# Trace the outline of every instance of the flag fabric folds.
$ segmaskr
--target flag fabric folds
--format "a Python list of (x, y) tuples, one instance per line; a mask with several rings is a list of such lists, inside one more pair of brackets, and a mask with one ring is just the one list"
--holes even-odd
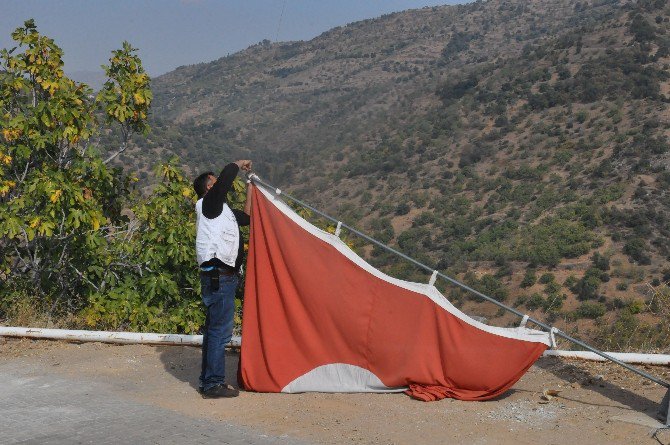
[(240, 370), (241, 383), (245, 389), (262, 392), (384, 392), (403, 391), (420, 400), (436, 400), (449, 397), (465, 400), (486, 400), (502, 394), (520, 378), (551, 343), (547, 333), (522, 327), (504, 328), (489, 326), (470, 318), (455, 307), (431, 284), (414, 283), (393, 278), (374, 268), (353, 252), (339, 237), (319, 229), (301, 218), (274, 193), (255, 186), (246, 277)]

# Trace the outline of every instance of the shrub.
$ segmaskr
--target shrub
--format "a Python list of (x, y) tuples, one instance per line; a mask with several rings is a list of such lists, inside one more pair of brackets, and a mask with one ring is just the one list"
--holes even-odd
[(521, 247), (520, 257), (534, 265), (541, 264), (554, 267), (559, 263), (562, 257), (573, 258), (587, 253), (591, 248), (592, 242), (596, 239), (593, 233), (581, 222), (577, 222), (562, 218), (548, 218), (528, 228), (524, 235), (525, 247)]
[(508, 296), (508, 290), (500, 280), (494, 276), (489, 274), (485, 274), (478, 280), (474, 280), (472, 284), (476, 290), (499, 301), (505, 301)]
[(430, 231), (424, 227), (418, 227), (416, 228), (411, 228), (401, 233), (397, 239), (398, 246), (405, 252), (412, 252), (416, 251), (418, 246), (425, 246), (430, 244)]
[(606, 307), (600, 303), (584, 302), (575, 310), (574, 315), (578, 318), (596, 319), (602, 317), (606, 312)]
[(404, 202), (398, 205), (395, 210), (395, 214), (399, 216), (409, 213), (410, 209), (410, 205)]
[(555, 281), (555, 275), (552, 273), (545, 273), (540, 277), (539, 282), (542, 284), (547, 284)]
[(565, 294), (560, 294), (557, 292), (547, 295), (546, 303), (543, 308), (545, 312), (550, 312), (554, 313), (559, 310), (562, 306), (566, 296)]
[(459, 167), (462, 168), (475, 164), (485, 158), (491, 155), (493, 151), (491, 147), (483, 144), (476, 145), (467, 145), (463, 148), (459, 162)]
[(544, 307), (545, 303), (545, 299), (544, 298), (541, 294), (537, 293), (533, 293), (525, 302), (525, 307), (529, 310), (536, 310), (536, 309)]
[(636, 14), (633, 18), (630, 25), (630, 31), (638, 42), (646, 42), (653, 41), (656, 36), (656, 29), (641, 14)]
[(581, 124), (582, 124), (587, 120), (589, 115), (587, 111), (583, 110), (580, 110), (580, 111), (576, 113), (576, 120)]
[(448, 82), (441, 86), (436, 92), (445, 105), (462, 98), (464, 96), (474, 90), (478, 83), (478, 79), (474, 76), (469, 76), (464, 79), (453, 82)]
[(635, 237), (626, 242), (623, 249), (623, 252), (636, 262), (641, 265), (646, 265), (651, 264), (650, 258), (647, 254), (648, 249), (645, 240), (639, 237)]
[(447, 60), (451, 60), (459, 53), (468, 49), (470, 41), (480, 36), (476, 33), (467, 33), (458, 31), (453, 33), (448, 43), (447, 43), (442, 51), (442, 57)]
[(606, 271), (610, 269), (610, 263), (609, 258), (603, 255), (598, 252), (595, 252), (592, 257), (593, 266), (598, 269), (604, 271)]
[(629, 311), (633, 314), (637, 314), (643, 311), (645, 307), (644, 303), (642, 301), (638, 300), (634, 300), (629, 302), (627, 307)]
[(579, 300), (597, 299), (598, 295), (598, 290), (603, 281), (603, 272), (595, 268), (591, 268), (586, 271), (583, 277), (579, 280), (571, 290), (577, 294)]
[(573, 275), (569, 275), (566, 279), (563, 284), (567, 288), (572, 290), (579, 280)]
[(496, 272), (494, 276), (499, 279), (500, 278), (502, 278), (506, 276), (511, 276), (513, 273), (511, 266), (508, 262), (503, 259), (505, 258), (501, 258), (502, 264), (500, 264), (499, 268)]
[(556, 281), (551, 281), (546, 284), (544, 292), (549, 295), (556, 294), (560, 291), (561, 287)]
[(536, 283), (537, 279), (535, 270), (533, 269), (527, 269), (521, 282), (520, 285), (523, 288), (527, 288), (532, 286)]

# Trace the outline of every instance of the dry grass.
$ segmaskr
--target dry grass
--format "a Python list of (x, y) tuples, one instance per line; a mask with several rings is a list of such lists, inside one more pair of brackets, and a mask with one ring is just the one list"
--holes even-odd
[(35, 297), (23, 295), (14, 295), (6, 298), (2, 303), (0, 314), (0, 323), (7, 326), (35, 327), (46, 328), (72, 328), (81, 326), (81, 322), (77, 316), (69, 312), (60, 311), (56, 305), (49, 305)]

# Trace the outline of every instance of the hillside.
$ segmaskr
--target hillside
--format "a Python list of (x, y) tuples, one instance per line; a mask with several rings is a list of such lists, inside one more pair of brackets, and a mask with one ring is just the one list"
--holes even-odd
[[(213, 62), (180, 68), (154, 80), (153, 132), (147, 142), (119, 158), (124, 165), (143, 167), (176, 153), (192, 172), (217, 168), (234, 157), (253, 158), (259, 174), (305, 200), (403, 250), (535, 315), (615, 349), (668, 347), (667, 293), (649, 291), (670, 279), (670, 176), (669, 115), (670, 10), (665, 0), (623, 1), (524, 0), (490, 1), (396, 13), (335, 28), (308, 42), (262, 43)], [(426, 279), (423, 275), (377, 250), (363, 250), (373, 263), (402, 278)], [(451, 291), (450, 299), (498, 323), (511, 323), (513, 319)]]

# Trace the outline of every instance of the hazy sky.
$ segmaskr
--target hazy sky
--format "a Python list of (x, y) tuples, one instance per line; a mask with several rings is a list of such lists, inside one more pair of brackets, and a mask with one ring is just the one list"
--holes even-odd
[(450, 3), (463, 3), (463, 0), (177, 0), (116, 0), (112, 1), (92, 0), (0, 0), (0, 47), (5, 48), (13, 46), (10, 33), (28, 18), (35, 18), (39, 31), (53, 38), (65, 51), (65, 71), (98, 71), (100, 65), (107, 62), (111, 50), (120, 47), (122, 41), (126, 40), (139, 49), (146, 71), (153, 76), (161, 74), (183, 65), (210, 61), (245, 48), (264, 39), (273, 41), (308, 40), (335, 26), (396, 11)]

